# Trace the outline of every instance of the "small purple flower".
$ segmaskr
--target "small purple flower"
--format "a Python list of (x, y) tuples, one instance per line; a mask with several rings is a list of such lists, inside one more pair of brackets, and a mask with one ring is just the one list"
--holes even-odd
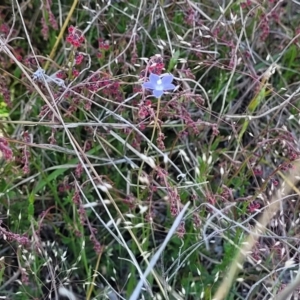
[(170, 74), (171, 75), (165, 75), (159, 76), (155, 74), (151, 73), (149, 77), (149, 81), (142, 84), (142, 85), (144, 88), (152, 90), (153, 95), (157, 98), (159, 98), (163, 95), (164, 91), (169, 90), (173, 90), (175, 89), (175, 85), (171, 83), (173, 82), (174, 76)]

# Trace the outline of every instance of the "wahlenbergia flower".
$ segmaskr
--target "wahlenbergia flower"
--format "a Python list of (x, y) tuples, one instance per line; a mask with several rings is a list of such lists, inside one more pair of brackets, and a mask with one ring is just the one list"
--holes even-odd
[(149, 77), (149, 81), (142, 84), (142, 85), (144, 88), (152, 90), (152, 94), (157, 98), (159, 98), (163, 95), (164, 91), (170, 90), (174, 90), (175, 89), (175, 85), (171, 83), (173, 82), (174, 76), (170, 74), (161, 76), (151, 73)]

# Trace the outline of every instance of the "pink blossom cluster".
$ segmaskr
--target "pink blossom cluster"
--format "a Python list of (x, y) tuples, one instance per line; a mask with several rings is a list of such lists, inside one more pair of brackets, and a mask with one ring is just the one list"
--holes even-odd
[(73, 26), (70, 26), (68, 29), (68, 35), (66, 39), (67, 43), (68, 42), (72, 45), (77, 48), (81, 46), (81, 44), (83, 44), (85, 40), (83, 34), (82, 36), (82, 32), (80, 30)]

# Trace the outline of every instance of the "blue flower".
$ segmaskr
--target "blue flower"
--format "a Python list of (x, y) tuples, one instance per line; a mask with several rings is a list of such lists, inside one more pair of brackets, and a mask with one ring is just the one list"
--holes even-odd
[(142, 85), (144, 88), (152, 90), (153, 95), (157, 98), (159, 98), (163, 95), (164, 91), (169, 90), (174, 90), (176, 85), (172, 84), (174, 77), (173, 75), (167, 75), (159, 76), (155, 74), (151, 73), (149, 77), (149, 81), (142, 84)]

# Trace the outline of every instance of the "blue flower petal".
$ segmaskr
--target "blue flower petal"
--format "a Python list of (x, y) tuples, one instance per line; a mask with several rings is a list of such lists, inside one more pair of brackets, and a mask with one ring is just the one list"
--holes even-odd
[(164, 93), (164, 91), (170, 90), (174, 90), (175, 86), (172, 82), (174, 78), (174, 76), (170, 74), (171, 75), (166, 75), (160, 76), (156, 74), (152, 73), (150, 73), (149, 77), (149, 81), (146, 82), (142, 84), (143, 88), (152, 90), (152, 94), (157, 98), (160, 98)]
[(156, 98), (160, 98), (163, 94), (163, 91), (161, 90), (153, 90), (153, 94)]
[(166, 84), (163, 86), (164, 90), (174, 90), (175, 89), (175, 85), (173, 84)]
[(174, 76), (172, 75), (166, 75), (161, 78), (163, 86), (164, 85), (171, 84), (174, 78)]
[(155, 89), (155, 85), (151, 82), (146, 82), (142, 84), (142, 87), (146, 89)]
[(160, 81), (160, 76), (156, 75), (157, 74), (150, 73), (149, 80), (151, 83), (156, 84), (159, 79)]

